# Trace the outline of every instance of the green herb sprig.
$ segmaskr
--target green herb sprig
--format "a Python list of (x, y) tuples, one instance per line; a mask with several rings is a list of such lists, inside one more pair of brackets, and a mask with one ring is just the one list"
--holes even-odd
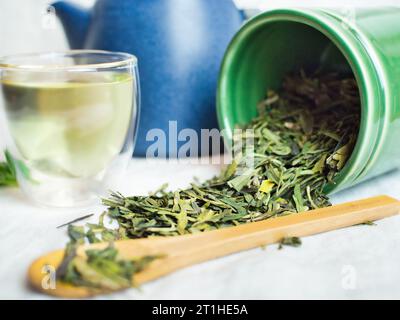
[(0, 162), (0, 186), (15, 186), (17, 185), (16, 176), (15, 164), (14, 163), (11, 156), (8, 151), (5, 151), (4, 153), (6, 161), (4, 162)]

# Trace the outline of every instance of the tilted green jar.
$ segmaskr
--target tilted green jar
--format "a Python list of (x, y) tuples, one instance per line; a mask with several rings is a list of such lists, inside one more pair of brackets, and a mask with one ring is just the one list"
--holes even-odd
[(265, 12), (253, 18), (243, 26), (232, 41), (227, 51), (221, 68), (217, 98), (219, 123), (221, 128), (226, 130), (225, 137), (229, 142), (232, 138), (232, 132), (236, 124), (248, 123), (256, 114), (257, 103), (264, 98), (267, 89), (278, 89), (285, 75), (301, 68), (319, 68), (328, 70), (353, 73), (359, 86), (361, 101), (361, 122), (357, 143), (348, 162), (336, 178), (334, 183), (327, 186), (326, 191), (332, 193), (351, 186), (400, 166), (400, 8), (368, 8), (343, 11), (330, 9), (281, 9)]

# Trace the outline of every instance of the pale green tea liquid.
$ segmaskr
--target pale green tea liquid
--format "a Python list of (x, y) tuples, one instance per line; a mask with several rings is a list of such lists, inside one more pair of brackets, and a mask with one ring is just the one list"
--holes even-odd
[(131, 120), (134, 104), (133, 100), (134, 89), (132, 76), (107, 73), (94, 76), (82, 76), (64, 81), (25, 81), (5, 80), (1, 82), (2, 97), (10, 132), (15, 145), (22, 159), (29, 169), (51, 176), (71, 178), (88, 178), (97, 174), (106, 168), (110, 161), (119, 154), (124, 144)]

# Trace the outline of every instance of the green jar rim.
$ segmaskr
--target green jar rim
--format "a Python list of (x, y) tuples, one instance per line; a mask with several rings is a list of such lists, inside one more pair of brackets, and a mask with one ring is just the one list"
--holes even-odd
[[(324, 191), (331, 194), (351, 186), (365, 173), (365, 169), (369, 166), (376, 155), (376, 150), (381, 138), (380, 132), (384, 129), (384, 116), (378, 116), (378, 122), (374, 117), (377, 112), (384, 113), (384, 108), (379, 108), (383, 103), (385, 96), (381, 84), (385, 77), (379, 62), (374, 56), (373, 51), (359, 31), (347, 25), (332, 10), (306, 9), (276, 9), (259, 14), (248, 21), (234, 37), (227, 50), (221, 66), (217, 94), (217, 108), (218, 122), (229, 147), (232, 141), (232, 134), (234, 127), (226, 115), (229, 108), (226, 97), (229, 93), (228, 80), (230, 74), (229, 70), (236, 56), (242, 49), (248, 37), (259, 28), (272, 23), (287, 21), (305, 24), (324, 34), (342, 53), (352, 70), (358, 84), (361, 101), (361, 117), (359, 133), (356, 144), (350, 157), (346, 164), (335, 178), (333, 183), (327, 185)], [(375, 93), (379, 87), (379, 94)]]

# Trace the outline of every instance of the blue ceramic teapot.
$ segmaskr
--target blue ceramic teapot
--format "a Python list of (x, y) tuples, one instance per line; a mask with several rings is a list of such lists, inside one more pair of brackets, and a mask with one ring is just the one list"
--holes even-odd
[[(86, 10), (62, 1), (53, 4), (64, 27), (71, 48), (97, 49), (128, 52), (138, 56), (141, 81), (141, 113), (135, 155), (144, 156), (148, 147), (156, 141), (146, 141), (146, 136), (150, 129), (159, 128), (165, 132), (167, 141), (169, 141), (169, 121), (177, 121), (177, 131), (187, 128), (196, 130), (217, 128), (215, 105), (215, 95), (219, 66), (229, 42), (242, 23), (244, 17), (231, 0), (98, 0), (92, 10)], [(175, 148), (167, 147), (166, 156), (176, 156)], [(186, 142), (182, 141), (177, 144), (178, 149)]]

